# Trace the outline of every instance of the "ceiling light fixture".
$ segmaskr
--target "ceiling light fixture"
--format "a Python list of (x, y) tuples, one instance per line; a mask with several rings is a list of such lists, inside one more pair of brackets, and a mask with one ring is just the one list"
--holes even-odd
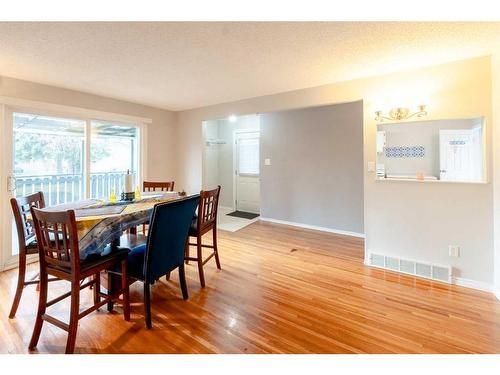
[(382, 115), (382, 111), (375, 111), (376, 118), (375, 116), (375, 121), (383, 122), (385, 120), (391, 121), (408, 119), (415, 116), (420, 117), (426, 116), (428, 114), (426, 110), (426, 105), (418, 105), (418, 111), (410, 114), (410, 109), (402, 107), (394, 108), (390, 110), (388, 116)]
[(229, 122), (234, 123), (237, 121), (237, 116), (235, 115), (230, 115), (228, 119), (229, 119)]

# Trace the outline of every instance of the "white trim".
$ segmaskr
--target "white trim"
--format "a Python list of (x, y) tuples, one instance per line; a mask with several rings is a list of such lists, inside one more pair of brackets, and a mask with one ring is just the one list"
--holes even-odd
[(494, 293), (494, 286), (491, 284), (480, 281), (458, 277), (456, 277), (452, 276), (452, 284), (460, 286), (478, 290)]
[(500, 288), (496, 288), (493, 292), (497, 299), (500, 300)]
[(4, 96), (0, 96), (0, 103), (15, 107), (24, 107), (22, 109), (50, 111), (54, 112), (60, 115), (63, 114), (84, 119), (101, 120), (122, 122), (129, 123), (144, 123), (148, 124), (152, 123), (152, 119), (144, 117), (120, 114), (111, 112), (99, 111), (81, 107), (70, 106), (51, 103)]
[[(12, 256), (4, 265), (3, 271), (5, 271), (16, 268), (19, 266), (19, 257), (17, 256)], [(30, 264), (35, 263), (39, 261), (39, 256), (38, 254), (34, 254), (32, 255), (27, 255), (26, 260), (26, 264)]]
[(365, 238), (365, 234), (356, 232), (348, 231), (337, 229), (323, 227), (300, 223), (281, 220), (264, 217), (260, 217), (260, 220), (268, 222), (280, 224), (293, 226), (308, 229), (343, 235), (351, 236), (361, 238)]
[(85, 150), (83, 157), (83, 170), (85, 179), (85, 183), (83, 187), (84, 191), (84, 195), (86, 199), (90, 199), (91, 189), (91, 174), (90, 176), (91, 170), (91, 137), (92, 129), (91, 125), (92, 121), (88, 119), (85, 122), (85, 130), (84, 134), (85, 140), (84, 142)]
[(143, 181), (148, 180), (148, 143), (147, 145), (148, 139), (148, 127), (141, 123), (142, 124), (138, 124), (140, 130), (139, 135), (139, 141), (138, 143), (139, 151), (138, 155), (140, 159), (138, 161), (138, 166), (140, 170), (140, 174), (138, 176), (138, 181), (139, 189), (142, 189)]

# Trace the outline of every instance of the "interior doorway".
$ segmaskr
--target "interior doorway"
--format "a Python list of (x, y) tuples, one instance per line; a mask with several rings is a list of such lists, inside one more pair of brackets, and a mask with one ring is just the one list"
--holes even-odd
[(220, 119), (204, 121), (202, 125), (204, 145), (203, 162), (203, 189), (212, 189), (219, 185), (221, 186), (221, 193), (219, 203), (220, 218), (218, 224), (221, 229), (225, 229), (225, 222), (230, 230), (245, 226), (257, 219), (260, 214), (260, 119), (258, 114), (235, 116)]

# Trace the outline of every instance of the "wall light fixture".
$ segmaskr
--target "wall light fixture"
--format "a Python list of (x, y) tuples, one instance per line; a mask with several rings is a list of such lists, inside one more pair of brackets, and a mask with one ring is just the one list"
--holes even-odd
[(381, 122), (385, 120), (391, 121), (408, 119), (415, 116), (420, 117), (426, 116), (428, 114), (426, 110), (426, 105), (418, 105), (418, 111), (411, 113), (409, 109), (402, 107), (394, 108), (390, 110), (388, 116), (384, 116), (381, 111), (376, 111), (375, 114), (376, 115), (375, 120)]

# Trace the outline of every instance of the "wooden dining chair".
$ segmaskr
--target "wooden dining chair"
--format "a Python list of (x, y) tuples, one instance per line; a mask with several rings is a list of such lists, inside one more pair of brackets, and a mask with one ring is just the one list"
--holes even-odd
[[(152, 327), (150, 285), (154, 284), (159, 278), (178, 268), (180, 283), (183, 299), (188, 299), (188, 293), (184, 267), (184, 251), (190, 225), (200, 197), (196, 195), (180, 200), (156, 204), (153, 210), (147, 242), (136, 247), (128, 254), (129, 277), (144, 282), (144, 300), (146, 325), (148, 329)], [(117, 273), (119, 269), (114, 269), (109, 273)]]
[[(196, 261), (198, 265), (198, 269), (201, 287), (205, 287), (205, 281), (203, 267), (212, 257), (215, 257), (217, 269), (221, 269), (217, 244), (217, 218), (218, 204), (221, 186), (219, 185), (217, 189), (200, 192), (200, 198), (197, 215), (193, 219), (189, 232), (189, 237), (196, 238), (196, 243), (190, 243), (188, 238), (185, 250), (185, 260), (187, 264), (191, 261)], [(202, 244), (202, 236), (212, 229), (212, 245)], [(206, 259), (203, 259), (202, 248), (209, 248), (214, 249)], [(190, 246), (196, 246), (197, 250), (196, 257), (190, 257)]]
[[(167, 191), (172, 192), (174, 188), (175, 183), (174, 181), (162, 182), (144, 181), (143, 184), (143, 191), (146, 192), (163, 191)], [(145, 236), (146, 232), (146, 229), (147, 223), (146, 223), (142, 225), (142, 232)], [(133, 235), (137, 233), (137, 231), (132, 231)]]
[[(75, 214), (73, 210), (54, 212), (44, 211), (32, 206), (31, 211), (35, 229), (39, 253), (40, 271), (40, 288), (38, 309), (33, 332), (28, 349), (33, 350), (38, 342), (44, 320), (68, 332), (68, 336), (65, 350), (67, 354), (74, 352), (77, 333), (78, 321), (85, 316), (111, 301), (116, 300), (123, 294), (123, 309), (124, 319), (128, 321), (130, 317), (129, 288), (127, 280), (127, 254), (129, 249), (119, 247), (106, 256), (95, 256), (87, 260), (80, 260), (80, 255)], [(121, 288), (112, 294), (101, 293), (100, 282), (100, 272), (110, 268), (118, 264), (121, 268)], [(71, 297), (70, 319), (68, 324), (46, 313), (46, 308), (68, 297)], [(49, 275), (71, 282), (71, 291), (47, 301)], [(80, 313), (80, 290), (93, 285), (94, 304)], [(93, 277), (87, 282), (83, 282), (87, 277)]]
[(173, 191), (175, 182), (174, 181), (164, 182), (158, 182), (144, 181), (143, 184), (143, 191)]
[[(27, 256), (31, 254), (38, 254), (38, 250), (35, 231), (29, 218), (31, 207), (44, 208), (45, 204), (43, 192), (38, 192), (24, 197), (12, 198), (10, 200), (12, 210), (17, 231), (17, 235), (19, 251), (19, 258), (18, 277), (16, 290), (9, 316), (10, 319), (14, 318), (16, 314), (22, 295), (25, 286), (34, 284), (39, 285), (39, 273), (35, 274), (31, 279), (26, 280), (26, 268)], [(54, 281), (58, 278), (52, 278), (47, 281)]]

